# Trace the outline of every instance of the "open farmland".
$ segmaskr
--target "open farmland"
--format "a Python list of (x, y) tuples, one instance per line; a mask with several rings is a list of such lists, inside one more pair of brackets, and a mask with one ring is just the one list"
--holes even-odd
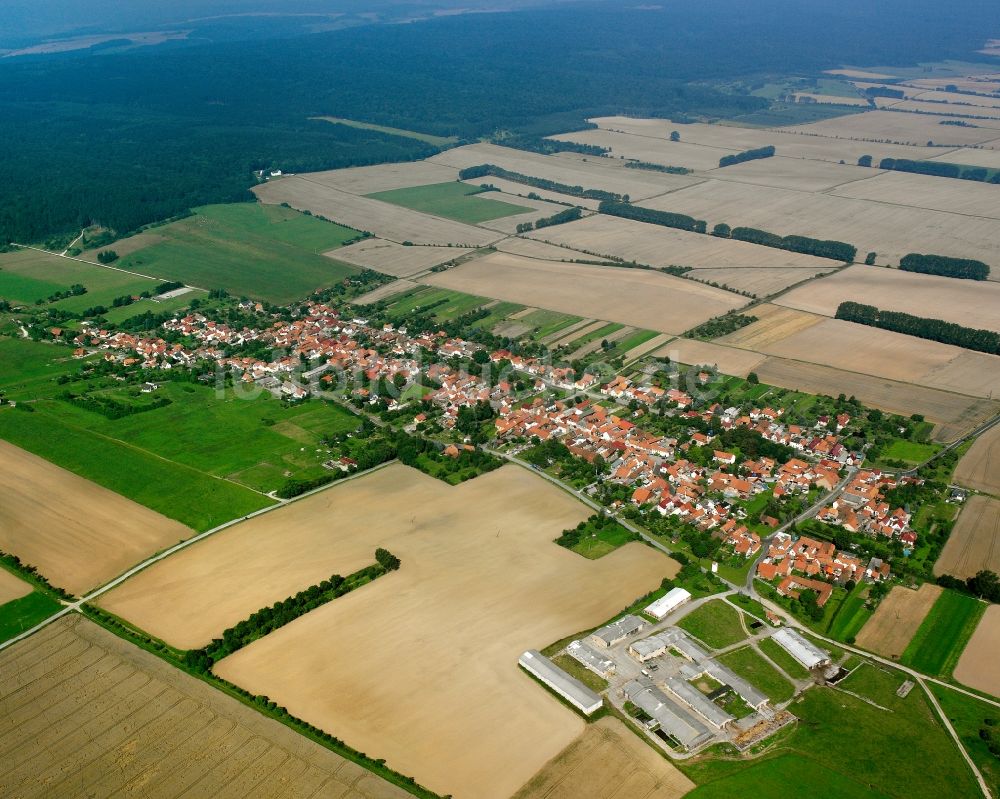
[(998, 496), (1000, 496), (1000, 426), (996, 426), (978, 438), (957, 464), (953, 480), (961, 485)]
[[(651, 197), (698, 183), (700, 178), (625, 168), (622, 162), (605, 158), (568, 153), (545, 155), (489, 144), (482, 143), (451, 149), (433, 156), (428, 161), (461, 169), (486, 163), (495, 165), (510, 171), (567, 185), (598, 189), (629, 195), (632, 200)], [(487, 176), (478, 182), (492, 182)]]
[[(585, 261), (610, 264), (610, 261), (566, 247), (547, 243), (534, 239), (517, 236), (505, 239), (494, 245), (497, 250), (508, 253), (548, 261)], [(596, 215), (586, 218), (591, 219), (608, 218)]]
[(28, 583), (3, 568), (0, 568), (0, 605), (2, 605), (29, 594), (32, 592), (32, 586)]
[(660, 332), (680, 333), (706, 320), (746, 304), (746, 300), (734, 294), (686, 280), (653, 271), (544, 261), (497, 252), (440, 273), (421, 278), (420, 282), (464, 292), (591, 318), (602, 319)]
[(574, 222), (542, 229), (529, 234), (531, 238), (589, 253), (614, 257), (656, 267), (677, 266), (708, 268), (792, 267), (803, 270), (806, 275), (835, 268), (836, 263), (829, 260), (740, 241), (704, 235), (607, 215), (598, 214)]
[(346, 247), (331, 251), (330, 255), (338, 260), (398, 277), (408, 277), (472, 252), (471, 249), (428, 246), (406, 246), (390, 241), (373, 238), (368, 238)]
[[(958, 147), (989, 142), (998, 138), (1000, 122), (993, 120), (964, 120), (953, 117), (933, 115), (911, 114), (881, 110), (838, 117), (822, 121), (783, 129), (803, 134), (811, 134), (827, 137), (860, 140), (873, 143), (882, 141), (923, 147), (929, 140), (938, 146)], [(944, 120), (954, 120), (967, 122), (977, 127), (969, 127), (939, 124)], [(878, 158), (885, 157), (881, 151), (881, 145), (876, 145)], [(946, 107), (938, 105), (936, 112), (940, 112)], [(935, 152), (928, 148), (927, 152)]]
[(880, 107), (891, 106), (892, 110), (898, 112), (911, 112), (921, 115), (946, 115), (953, 114), (957, 116), (974, 117), (974, 123), (978, 125), (995, 125), (1000, 119), (1000, 108), (979, 105), (973, 106), (950, 103), (930, 102), (918, 99), (884, 102), (890, 98), (877, 98), (876, 102)]
[(772, 345), (822, 322), (821, 317), (772, 304), (762, 304), (753, 308), (752, 315), (756, 316), (758, 321), (737, 330), (719, 340), (727, 345), (764, 352)]
[[(665, 131), (660, 135), (620, 131), (597, 128), (558, 134), (548, 138), (558, 140), (598, 146), (610, 149), (609, 157), (623, 158), (667, 166), (684, 167), (693, 170), (717, 169), (720, 157), (738, 152), (736, 147), (730, 149), (684, 141), (673, 142), (669, 140), (669, 132)], [(669, 128), (671, 123), (658, 120)], [(681, 129), (678, 125), (673, 129)]]
[(314, 507), (314, 524), (332, 525), (342, 552), (385, 545), (402, 560), (401, 570), (321, 607), (221, 661), (214, 671), (254, 693), (264, 693), (299, 717), (332, 732), (354, 747), (386, 757), (388, 764), (441, 793), (486, 799), (510, 796), (583, 731), (581, 720), (518, 670), (517, 659), (523, 651), (597, 625), (675, 571), (677, 564), (634, 542), (594, 562), (551, 543), (560, 531), (586, 518), (590, 510), (530, 472), (510, 465), (453, 488), (399, 464), (374, 474), (306, 499), (301, 505)]
[(828, 270), (821, 270), (793, 268), (731, 268), (716, 269), (695, 269), (686, 274), (688, 278), (716, 285), (735, 291), (747, 293), (757, 297), (768, 297), (819, 275), (825, 274)]
[(967, 501), (934, 567), (934, 574), (947, 574), (964, 579), (973, 576), (983, 569), (1000, 573), (1000, 500), (983, 496), (972, 496)]
[(847, 301), (869, 304), (882, 309), (903, 312), (924, 317), (941, 319), (970, 327), (1000, 331), (1000, 284), (963, 280), (867, 266), (852, 266), (797, 288), (775, 300), (776, 304), (808, 312), (833, 317), (840, 303)]
[(759, 353), (692, 339), (677, 338), (652, 353), (656, 357), (668, 356), (672, 362), (694, 366), (715, 365), (722, 373), (744, 377), (765, 360), (766, 356)]
[(925, 582), (917, 591), (898, 585), (893, 587), (888, 596), (884, 598), (869, 621), (863, 627), (857, 637), (858, 645), (889, 658), (899, 659), (929, 611), (942, 592), (941, 587)]
[(958, 347), (835, 319), (823, 319), (817, 323), (774, 338), (768, 336), (768, 320), (758, 322), (720, 339), (719, 343), (738, 346), (789, 359), (820, 364), (851, 372), (859, 372), (877, 377), (981, 397), (1000, 393), (1000, 356), (968, 351)]
[(378, 192), (366, 195), (371, 198), (435, 216), (466, 223), (475, 224), (528, 212), (530, 208), (524, 205), (516, 205), (491, 198), (496, 192), (482, 192), (478, 187), (452, 180), (448, 182), (408, 187)]
[(23, 642), (0, 653), (0, 702), (4, 708), (0, 723), (5, 755), (0, 766), (0, 782), (9, 796), (96, 796), (131, 795), (166, 799), (184, 794), (217, 797), (274, 796), (336, 796), (345, 799), (404, 799), (411, 795), (330, 751), (76, 615), (57, 622)]
[[(224, 288), (238, 296), (244, 295), (279, 303), (296, 300), (318, 288), (331, 286), (356, 271), (353, 267), (324, 258), (322, 254), (357, 236), (357, 231), (307, 216), (288, 208), (268, 207), (252, 203), (204, 206), (191, 216), (158, 228), (152, 243), (121, 258), (115, 265), (165, 279), (177, 280), (207, 289)], [(90, 304), (89, 294), (73, 299)]]
[[(678, 130), (682, 143), (714, 149), (717, 154), (713, 166), (717, 167), (719, 158), (726, 154), (771, 145), (775, 146), (778, 157), (832, 162), (837, 165), (842, 160), (849, 164), (856, 164), (859, 157), (868, 154), (879, 160), (885, 157), (919, 160), (941, 152), (939, 148), (926, 148), (923, 141), (917, 146), (862, 142), (822, 135), (807, 130), (812, 126), (801, 126), (778, 129), (705, 124), (677, 125), (664, 119), (637, 119), (625, 117), (604, 117), (591, 120), (603, 128), (666, 141), (672, 130)], [(848, 116), (842, 119), (852, 119), (861, 114)]]
[(593, 799), (678, 799), (695, 787), (681, 771), (643, 742), (616, 718), (606, 717), (586, 727), (579, 737), (551, 761), (514, 795), (513, 799), (578, 799), (583, 796)]
[(997, 669), (997, 653), (1000, 649), (1000, 605), (991, 605), (986, 610), (955, 668), (953, 675), (959, 681), (971, 687), (1000, 697), (1000, 669)]
[(373, 193), (454, 181), (457, 176), (454, 169), (427, 161), (414, 161), (416, 162), (391, 163), (339, 169), (308, 173), (308, 180), (348, 193), (359, 195), (368, 195)]
[(399, 279), (389, 283), (385, 284), (371, 291), (357, 297), (350, 302), (355, 305), (364, 305), (373, 303), (415, 290), (420, 288), (419, 284), (407, 279)]
[(934, 440), (949, 442), (981, 424), (1000, 410), (999, 404), (946, 391), (898, 382), (879, 377), (841, 370), (827, 366), (782, 358), (768, 357), (753, 368), (764, 383), (816, 394), (854, 396), (864, 404), (904, 416), (918, 412), (937, 425), (934, 434)]
[(988, 605), (977, 598), (950, 590), (945, 590), (936, 600), (901, 656), (901, 662), (927, 674), (935, 676), (948, 676), (952, 671)]
[(868, 180), (858, 181), (831, 189), (830, 193), (839, 196), (872, 201), (884, 204), (912, 206), (955, 214), (1000, 219), (1000, 187), (994, 184), (952, 179), (895, 171), (875, 175)]
[(23, 562), (33, 565), (54, 584), (76, 594), (80, 594), (107, 581), (146, 557), (191, 535), (190, 529), (8, 443), (0, 442), (0, 549), (19, 556)]
[(714, 170), (711, 174), (714, 179), (809, 192), (819, 192), (850, 184), (856, 181), (872, 178), (872, 169), (849, 164), (842, 164), (828, 161), (776, 156), (771, 158), (753, 160)]
[[(996, 220), (927, 209), (824, 194), (817, 194), (717, 180), (707, 180), (701, 184), (639, 203), (649, 208), (684, 213), (707, 221), (710, 227), (716, 223), (759, 228), (781, 235), (800, 235), (844, 241), (857, 247), (859, 254), (876, 251), (879, 263), (896, 262), (909, 252), (928, 252), (1000, 264), (1000, 241), (995, 234)], [(963, 186), (965, 181), (947, 181)]]
[(253, 189), (263, 203), (278, 205), (285, 202), (295, 208), (336, 220), (345, 225), (370, 232), (380, 238), (401, 243), (408, 240), (418, 244), (446, 245), (451, 244), (468, 247), (483, 246), (501, 238), (501, 234), (450, 220), (442, 219), (361, 196), (354, 195), (314, 181), (308, 176), (294, 176), (271, 181)]
[(1000, 149), (961, 148), (927, 159), (929, 160), (992, 169), (1000, 169)]

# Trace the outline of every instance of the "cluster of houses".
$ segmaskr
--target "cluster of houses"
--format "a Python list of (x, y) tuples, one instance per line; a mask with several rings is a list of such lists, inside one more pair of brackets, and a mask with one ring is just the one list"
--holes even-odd
[(797, 599), (801, 590), (811, 590), (817, 593), (817, 605), (824, 606), (831, 596), (834, 585), (842, 585), (850, 581), (858, 582), (864, 580), (877, 582), (888, 579), (890, 572), (889, 564), (877, 558), (864, 559), (849, 551), (838, 550), (833, 543), (804, 536), (795, 539), (787, 533), (781, 532), (773, 536), (764, 557), (757, 567), (757, 576), (766, 581), (781, 579), (777, 590), (783, 595)]
[(838, 499), (819, 511), (816, 519), (828, 524), (842, 527), (849, 532), (865, 533), (869, 536), (900, 540), (905, 549), (912, 550), (917, 540), (917, 535), (910, 526), (911, 514), (901, 507), (893, 508), (885, 499), (885, 492), (905, 483), (921, 484), (923, 480), (917, 477), (904, 477), (900, 479), (876, 470), (862, 470), (857, 473)]

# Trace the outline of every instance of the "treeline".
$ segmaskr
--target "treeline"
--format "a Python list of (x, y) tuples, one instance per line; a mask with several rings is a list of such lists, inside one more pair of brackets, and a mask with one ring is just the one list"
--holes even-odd
[(617, 201), (623, 199), (622, 195), (599, 189), (590, 189), (578, 185), (572, 186), (507, 170), (492, 164), (482, 164), (459, 170), (459, 180), (468, 180), (490, 176), (496, 177), (542, 189), (583, 198), (601, 200), (612, 200)]
[(705, 233), (707, 226), (705, 220), (698, 220), (688, 215), (645, 208), (625, 202), (609, 200), (603, 200), (599, 206), (599, 212), (606, 214), (648, 223), (699, 233)]
[(1000, 354), (1000, 333), (988, 330), (970, 328), (943, 320), (916, 316), (900, 312), (881, 310), (877, 307), (848, 301), (840, 304), (836, 312), (836, 318), (939, 342), (991, 354)]
[(149, 403), (138, 405), (121, 401), (108, 397), (97, 397), (90, 395), (77, 395), (67, 392), (60, 395), (60, 399), (83, 409), (100, 414), (110, 420), (114, 420), (164, 407), (173, 403), (169, 397), (162, 396)]
[(967, 180), (979, 182), (1000, 183), (1000, 170), (990, 169), (943, 162), (885, 158), (879, 162), (879, 169), (898, 171), (933, 176)]
[(534, 222), (521, 223), (516, 226), (516, 233), (523, 233), (528, 232), (534, 229), (539, 229), (551, 226), (562, 224), (580, 219), (582, 215), (582, 210), (578, 207), (574, 207), (559, 212), (551, 216), (538, 219)]
[(256, 611), (246, 619), (227, 629), (204, 648), (187, 651), (184, 656), (184, 664), (198, 672), (208, 672), (216, 662), (324, 604), (348, 593), (399, 567), (400, 560), (382, 548), (376, 551), (377, 563), (361, 569), (345, 578), (335, 574), (328, 579), (274, 604)]
[(753, 160), (768, 158), (774, 156), (775, 152), (775, 147), (771, 145), (751, 149), (735, 154), (726, 155), (719, 159), (719, 167), (725, 167)]
[[(563, 152), (571, 152), (585, 155), (602, 156), (610, 152), (609, 148), (569, 141), (565, 141), (525, 135), (515, 135), (500, 138), (495, 142), (504, 146), (547, 155)], [(597, 128), (596, 124), (590, 127)]]
[(938, 577), (936, 581), (939, 586), (975, 596), (995, 604), (1000, 604), (1000, 576), (990, 570), (981, 570), (975, 575), (964, 580), (946, 574)]
[(40, 574), (35, 566), (22, 562), (18, 556), (0, 551), (0, 562), (23, 577), (29, 583), (39, 585), (65, 599), (71, 599), (72, 595), (64, 589), (52, 585), (47, 578)]
[(626, 168), (639, 169), (649, 171), (663, 172), (663, 173), (683, 175), (689, 174), (692, 170), (684, 167), (671, 166), (642, 161), (626, 161), (624, 165)]
[[(763, 230), (746, 227), (735, 227), (730, 230), (730, 238), (757, 244), (844, 262), (853, 262), (857, 252), (856, 247), (846, 243), (834, 240), (823, 240), (797, 235), (780, 236)], [(713, 235), (722, 235), (722, 233), (713, 231)]]
[(938, 255), (909, 253), (900, 260), (899, 268), (904, 271), (923, 273), (963, 279), (984, 280), (989, 276), (990, 267), (982, 261), (950, 257)]
[(875, 87), (869, 87), (864, 90), (865, 96), (869, 98), (881, 97), (897, 99), (904, 99), (905, 95), (904, 91), (900, 89), (894, 89), (884, 86), (877, 86)]
[(720, 337), (758, 321), (758, 317), (747, 314), (741, 314), (734, 311), (713, 318), (684, 333), (683, 337), (691, 339), (710, 339)]

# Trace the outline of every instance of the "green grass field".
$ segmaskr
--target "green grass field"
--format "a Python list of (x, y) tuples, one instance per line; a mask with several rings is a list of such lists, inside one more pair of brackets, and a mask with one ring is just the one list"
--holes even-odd
[(428, 288), (421, 288), (403, 294), (388, 306), (387, 311), (392, 318), (397, 320), (402, 319), (414, 312), (420, 312), (429, 308), (435, 318), (442, 321), (447, 321), (488, 303), (488, 299), (444, 289)]
[(677, 764), (701, 787), (687, 795), (696, 799), (743, 796), (751, 797), (832, 796), (856, 797), (881, 796), (896, 799), (935, 799), (977, 796), (977, 787), (962, 758), (919, 689), (914, 689), (904, 700), (894, 693), (905, 677), (902, 673), (864, 666), (844, 681), (843, 687), (869, 698), (892, 712), (886, 712), (844, 692), (822, 687), (812, 687), (791, 703), (789, 710), (800, 719), (787, 735), (782, 736), (763, 760), (698, 759)]
[(17, 409), (0, 408), (0, 437), (37, 455), (197, 530), (204, 530), (272, 504), (271, 500), (242, 486), (212, 476), (193, 468), (166, 460), (137, 447), (99, 435), (87, 426), (82, 426), (65, 421), (57, 408), (54, 413), (46, 412), (45, 406), (64, 405), (55, 401), (46, 401), (33, 413)]
[(54, 382), (59, 376), (76, 372), (80, 367), (80, 362), (72, 359), (72, 347), (0, 336), (0, 391), (11, 400), (31, 399), (41, 396), (52, 396), (63, 389)]
[(376, 131), (381, 133), (415, 139), (439, 147), (445, 147), (455, 144), (459, 141), (456, 137), (445, 137), (409, 130), (363, 122), (337, 117), (324, 116), (315, 118), (317, 119), (335, 124), (340, 124), (359, 129)]
[(601, 340), (614, 333), (622, 329), (625, 325), (617, 323), (609, 323), (577, 338), (573, 339), (564, 345), (567, 349), (574, 350), (578, 349), (595, 340)]
[(961, 739), (967, 751), (982, 773), (984, 778), (992, 789), (994, 796), (1000, 796), (1000, 759), (989, 751), (989, 742), (981, 736), (980, 731), (985, 729), (994, 742), (1000, 742), (1000, 724), (988, 725), (985, 720), (990, 719), (1000, 722), (1000, 709), (986, 703), (941, 686), (930, 684), (930, 688)]
[(532, 336), (536, 341), (545, 338), (578, 322), (582, 318), (547, 310), (536, 310), (521, 319), (527, 324), (531, 324), (535, 329)]
[(747, 680), (771, 699), (773, 703), (783, 702), (791, 698), (794, 693), (794, 686), (790, 683), (751, 647), (749, 646), (727, 653), (718, 657), (719, 662), (725, 664), (737, 674)]
[(597, 559), (634, 540), (635, 536), (619, 524), (614, 523), (587, 533), (576, 545), (570, 548), (575, 552), (589, 559)]
[(739, 613), (731, 606), (719, 600), (712, 600), (702, 605), (679, 621), (678, 625), (712, 648), (721, 648), (738, 642), (746, 637), (740, 622)]
[(251, 203), (199, 207), (193, 216), (154, 229), (145, 234), (152, 243), (122, 258), (117, 265), (164, 279), (177, 280), (205, 289), (224, 288), (236, 296), (246, 296), (282, 304), (301, 299), (317, 288), (328, 287), (359, 270), (318, 254), (336, 248), (359, 235), (356, 231), (285, 208)]
[(491, 192), (482, 192), (478, 187), (455, 181), (444, 183), (396, 189), (369, 194), (368, 197), (414, 210), (441, 217), (471, 224), (529, 212), (532, 208), (487, 198)]
[(846, 597), (831, 620), (827, 632), (829, 636), (841, 641), (847, 641), (857, 635), (868, 619), (872, 616), (874, 612), (864, 607), (867, 596), (867, 586), (863, 583), (859, 583)]
[(29, 594), (4, 604), (0, 606), (0, 642), (5, 641), (22, 632), (29, 629), (44, 619), (60, 610), (62, 606), (58, 601), (39, 591), (34, 591)]
[(903, 439), (894, 439), (890, 445), (883, 451), (879, 459), (881, 461), (900, 460), (910, 464), (917, 464), (922, 463), (942, 449), (940, 445), (919, 443)]
[(596, 674), (585, 667), (578, 661), (568, 655), (564, 654), (553, 657), (553, 662), (563, 670), (581, 682), (592, 690), (599, 693), (608, 689), (608, 682)]
[(655, 331), (641, 330), (626, 337), (615, 343), (615, 349), (617, 353), (624, 355), (630, 350), (647, 342), (661, 334)]
[(936, 676), (949, 676), (988, 605), (976, 598), (946, 589), (938, 598), (920, 626), (901, 657), (901, 662), (919, 671)]

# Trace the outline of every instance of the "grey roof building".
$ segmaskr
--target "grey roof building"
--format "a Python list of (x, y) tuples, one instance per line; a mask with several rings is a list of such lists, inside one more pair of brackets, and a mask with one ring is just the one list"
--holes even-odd
[(732, 670), (714, 660), (708, 660), (702, 664), (704, 672), (719, 682), (732, 688), (747, 704), (756, 709), (760, 709), (769, 702), (769, 698), (744, 679), (735, 674)]
[(665, 685), (667, 689), (686, 705), (692, 709), (716, 728), (721, 728), (736, 718), (710, 700), (700, 691), (685, 681), (675, 677), (667, 678)]
[(777, 643), (797, 661), (808, 670), (827, 665), (831, 662), (830, 653), (817, 646), (793, 629), (785, 627), (774, 633), (772, 638)]
[(591, 715), (603, 706), (603, 699), (583, 684), (565, 672), (536, 650), (529, 650), (522, 654), (518, 662), (526, 670), (586, 715)]
[(567, 653), (591, 671), (604, 678), (614, 674), (616, 670), (616, 665), (614, 661), (605, 657), (588, 644), (579, 640), (570, 643), (567, 648)]
[(658, 729), (689, 749), (696, 747), (712, 739), (712, 733), (699, 719), (673, 702), (648, 679), (641, 677), (626, 684), (623, 690), (626, 697), (635, 705), (645, 712), (653, 721), (646, 726), (652, 730)]
[(640, 631), (645, 628), (647, 622), (636, 616), (627, 613), (625, 616), (595, 631), (591, 637), (594, 642), (600, 646), (609, 647)]
[(641, 662), (643, 662), (664, 653), (669, 645), (667, 641), (660, 635), (653, 635), (646, 638), (635, 641), (628, 647), (628, 652)]

